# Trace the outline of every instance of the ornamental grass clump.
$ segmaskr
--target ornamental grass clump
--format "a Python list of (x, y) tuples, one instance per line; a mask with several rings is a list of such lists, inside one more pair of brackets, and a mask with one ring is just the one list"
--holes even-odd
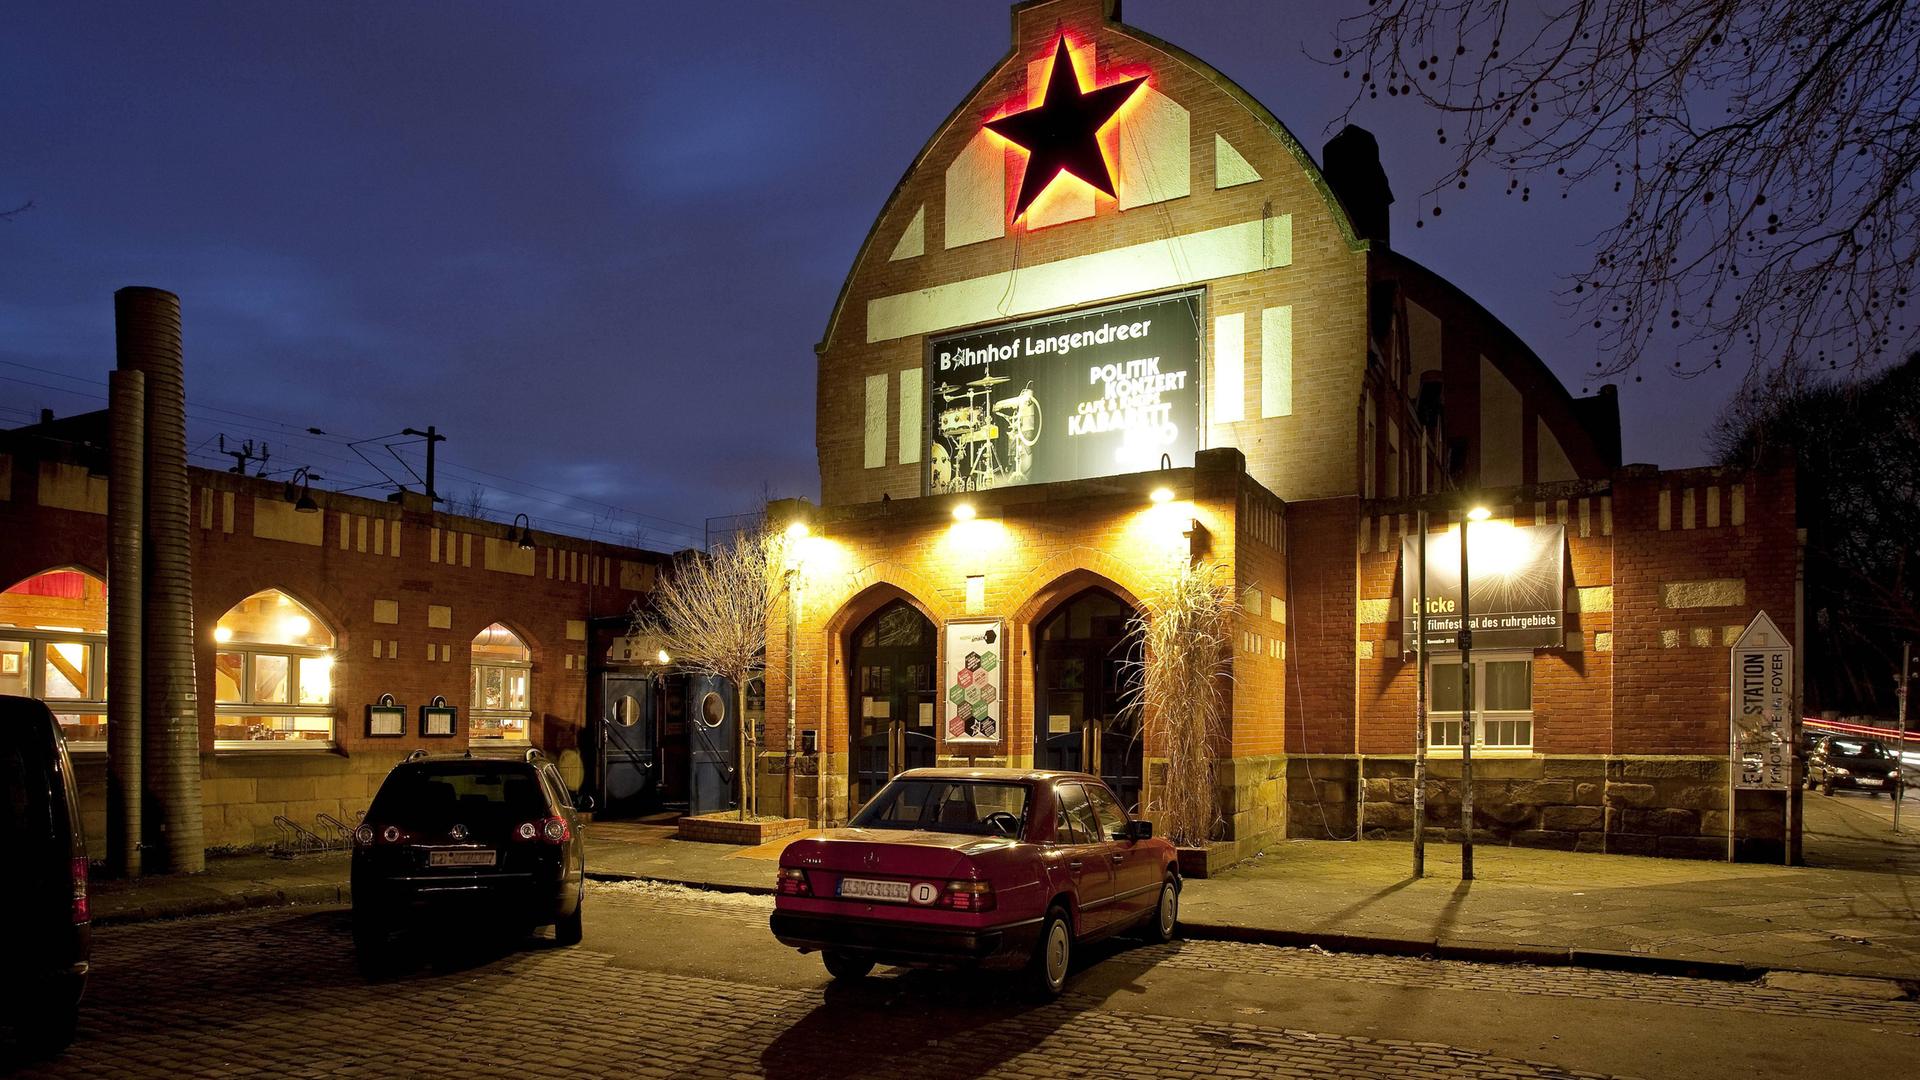
[(1166, 757), (1164, 780), (1151, 786), (1148, 811), (1159, 832), (1181, 846), (1201, 846), (1212, 840), (1221, 821), (1214, 783), (1214, 759), (1225, 731), (1235, 601), (1226, 568), (1215, 564), (1183, 564), (1144, 600), (1144, 613), (1132, 620), (1143, 644), (1138, 704), (1144, 708), (1147, 745)]

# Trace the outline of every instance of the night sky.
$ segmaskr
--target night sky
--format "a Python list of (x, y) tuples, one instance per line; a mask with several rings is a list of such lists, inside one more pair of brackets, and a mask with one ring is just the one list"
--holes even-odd
[[(308, 464), (332, 487), (380, 495), (382, 476), (345, 442), (434, 423), (444, 433), (442, 494), (464, 499), (480, 486), (496, 517), (527, 511), (538, 525), (673, 548), (697, 541), (705, 518), (755, 509), (767, 495), (815, 494), (813, 353), (838, 288), (883, 201), (932, 130), (1007, 47), (1008, 5), (1000, 2), (736, 3), (720, 4), (10, 4), (0, 39), (0, 210), (34, 203), (0, 228), (0, 426), (102, 408), (113, 351), (111, 292), (128, 283), (169, 288), (183, 297), (195, 462), (223, 466), (214, 437), (270, 443), (275, 474)], [(1378, 135), (1395, 193), (1395, 246), (1458, 283), (1535, 347), (1578, 395), (1595, 347), (1554, 294), (1618, 203), (1600, 191), (1518, 205), (1498, 181), (1447, 198), (1444, 216), (1415, 231), (1422, 192), (1448, 165), (1432, 113), (1385, 99), (1355, 115)], [(1331, 52), (1332, 17), (1319, 5), (1127, 0), (1128, 20), (1205, 58), (1263, 101), (1317, 157), (1355, 85), (1311, 58)], [(1626, 459), (1677, 467), (1705, 462), (1702, 431), (1738, 379), (1734, 371), (1685, 383), (1652, 369), (1621, 386)], [(418, 466), (420, 448), (387, 438), (359, 450), (404, 478), (387, 444)]]

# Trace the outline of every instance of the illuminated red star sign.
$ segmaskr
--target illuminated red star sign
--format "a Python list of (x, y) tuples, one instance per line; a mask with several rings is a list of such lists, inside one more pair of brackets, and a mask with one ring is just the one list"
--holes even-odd
[(1144, 77), (1133, 77), (1090, 91), (1080, 86), (1063, 36), (1058, 43), (1042, 102), (1034, 108), (986, 122), (985, 127), (1027, 151), (1029, 157), (1016, 204), (1015, 219), (1019, 218), (1060, 174), (1070, 174), (1109, 196), (1116, 195), (1112, 177), (1097, 138), (1099, 132), (1144, 83)]

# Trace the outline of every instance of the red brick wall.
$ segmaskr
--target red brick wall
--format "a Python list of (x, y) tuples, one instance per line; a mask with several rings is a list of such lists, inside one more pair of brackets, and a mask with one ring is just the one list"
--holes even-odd
[[(621, 562), (658, 566), (663, 555), (559, 536), (538, 536), (532, 577), (484, 568), (485, 537), (506, 537), (502, 524), (409, 511), (383, 501), (313, 492), (325, 509), (323, 541), (319, 546), (255, 537), (253, 499), (280, 500), (281, 485), (191, 468), (195, 612), (204, 750), (213, 750), (213, 627), (231, 605), (260, 590), (277, 587), (313, 609), (336, 635), (334, 694), (337, 738), (344, 752), (416, 743), (417, 707), (439, 694), (468, 714), (470, 639), (495, 620), (518, 632), (533, 652), (531, 741), (554, 751), (576, 747), (585, 715), (587, 643), (567, 637), (567, 622), (623, 613), (641, 593), (622, 587)], [(0, 503), (0, 531), (12, 539), (0, 547), (0, 588), (51, 567), (73, 565), (106, 576), (106, 516), (39, 506), (36, 462), (16, 452), (12, 497)], [(388, 692), (410, 708), (407, 740), (365, 740), (363, 707)], [(401, 524), (399, 555), (361, 551), (355, 534), (342, 551), (338, 530), (360, 518)], [(471, 563), (431, 560), (427, 545), (433, 529), (473, 536)], [(372, 622), (375, 599), (397, 600), (400, 621), (392, 626)], [(450, 628), (428, 628), (427, 605), (451, 607)], [(397, 642), (394, 658), (373, 658), (374, 640)], [(226, 532), (221, 495), (233, 493), (233, 529)], [(448, 659), (427, 660), (428, 644), (448, 647)], [(465, 731), (442, 744), (454, 748), (466, 745)], [(555, 576), (548, 577), (548, 552), (557, 553)], [(202, 514), (207, 491), (213, 495), (210, 519)]]
[[(1729, 685), (1727, 627), (1743, 627), (1763, 609), (1787, 636), (1793, 638), (1796, 549), (1793, 479), (1790, 472), (1753, 475), (1714, 470), (1690, 470), (1686, 472), (1631, 474), (1615, 486), (1616, 553), (1615, 620), (1615, 752), (1726, 754)], [(1745, 603), (1731, 606), (1672, 609), (1662, 606), (1662, 583), (1729, 578), (1745, 580)], [(1718, 491), (1720, 524), (1711, 528), (1706, 522), (1710, 490)], [(1744, 523), (1732, 524), (1735, 495), (1744, 503)], [(1661, 528), (1659, 505), (1663, 491), (1669, 502), (1667, 528)], [(1691, 491), (1693, 527), (1686, 527), (1685, 511)], [(1695, 644), (1700, 631), (1706, 631), (1707, 645)]]

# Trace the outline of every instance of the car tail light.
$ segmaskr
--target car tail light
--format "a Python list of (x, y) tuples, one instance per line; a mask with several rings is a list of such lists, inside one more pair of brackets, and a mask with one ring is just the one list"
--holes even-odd
[(514, 834), (516, 838), (522, 841), (531, 841), (543, 838), (547, 843), (558, 844), (564, 843), (571, 838), (571, 831), (565, 819), (560, 817), (550, 817), (521, 823), (516, 829)]
[(71, 919), (74, 924), (82, 924), (90, 921), (90, 904), (88, 892), (88, 860), (84, 857), (76, 857), (71, 860), (70, 872), (72, 891)]
[(369, 847), (374, 844), (376, 837), (374, 829), (368, 825), (363, 824), (354, 829), (353, 839), (356, 846), (363, 847)]
[(964, 881), (956, 880), (949, 883), (941, 899), (941, 905), (955, 910), (981, 912), (990, 911), (996, 907), (996, 896), (990, 883), (979, 881)]
[(777, 888), (778, 895), (808, 897), (812, 895), (804, 870), (796, 867), (786, 867), (780, 869)]

